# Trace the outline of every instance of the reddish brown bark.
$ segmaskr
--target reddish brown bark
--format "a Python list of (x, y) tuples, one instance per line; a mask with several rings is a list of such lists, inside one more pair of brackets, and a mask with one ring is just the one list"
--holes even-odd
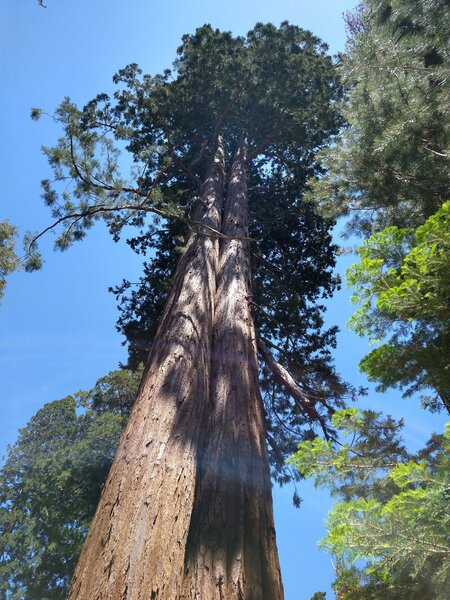
[(250, 300), (251, 293), (250, 264), (248, 242), (242, 238), (248, 238), (248, 205), (246, 175), (246, 147), (243, 143), (235, 156), (228, 187), (222, 230), (223, 235), (242, 239), (221, 240), (221, 245), (212, 351), (211, 398), (207, 419), (208, 436), (196, 496), (196, 504), (192, 521), (187, 552), (187, 572), (184, 598), (231, 600), (282, 600), (283, 594), (274, 530), (270, 476), (266, 446), (263, 407), (259, 389), (256, 338)]
[[(124, 433), (68, 593), (71, 600), (161, 599), (174, 600), (179, 597), (183, 579), (185, 549), (194, 499), (197, 464), (197, 451), (201, 444), (205, 408), (209, 397), (211, 345), (218, 252), (218, 240), (207, 236), (192, 234), (177, 267), (172, 289), (151, 351), (135, 405)], [(215, 229), (220, 229), (223, 192), (223, 150), (220, 142), (216, 155), (202, 190), (198, 220)]]
[(248, 242), (248, 218), (245, 147), (241, 146), (233, 164), (221, 223), (223, 188), (223, 152), (221, 145), (203, 188), (201, 206), (205, 204), (205, 213), (195, 218), (232, 239), (217, 240), (203, 235), (191, 236), (177, 269), (172, 290), (149, 359), (134, 409), (123, 437), (71, 586), (69, 600), (282, 600), (283, 594), (274, 531), (270, 480), (262, 403), (259, 391), (256, 340), (250, 302), (251, 288)]

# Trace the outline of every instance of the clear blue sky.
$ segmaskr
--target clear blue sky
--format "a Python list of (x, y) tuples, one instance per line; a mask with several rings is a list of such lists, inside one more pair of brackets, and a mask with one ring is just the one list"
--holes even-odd
[[(329, 44), (332, 54), (343, 49), (345, 36), (342, 12), (354, 6), (355, 0), (266, 0), (173, 0), (165, 4), (147, 0), (47, 0), (48, 8), (40, 8), (35, 0), (3, 0), (0, 9), (1, 90), (0, 95), (1, 146), (0, 169), (2, 188), (0, 219), (7, 218), (24, 230), (39, 230), (49, 223), (49, 213), (40, 199), (39, 181), (50, 174), (39, 146), (54, 143), (59, 131), (48, 119), (35, 123), (29, 119), (30, 107), (39, 107), (51, 112), (65, 95), (82, 104), (98, 93), (112, 90), (111, 76), (120, 68), (135, 61), (147, 72), (155, 73), (170, 65), (182, 35), (205, 23), (243, 35), (258, 21), (279, 23), (285, 19), (311, 30)], [(101, 224), (81, 243), (64, 254), (53, 253), (51, 237), (42, 244), (46, 259), (44, 270), (34, 274), (19, 273), (11, 277), (0, 312), (0, 394), (1, 412), (0, 453), (15, 440), (17, 432), (44, 403), (92, 386), (96, 379), (115, 367), (126, 357), (120, 336), (113, 330), (117, 315), (114, 298), (106, 289), (125, 277), (132, 280), (140, 275), (140, 262), (127, 247), (113, 243)], [(304, 502), (300, 510), (294, 509), (291, 502), (292, 488), (274, 489), (277, 532), (287, 600), (308, 600), (315, 590), (328, 590), (333, 576), (330, 558), (314, 546), (323, 533), (323, 520), (330, 503), (326, 495), (316, 492), (307, 481), (298, 488)], [(418, 409), (418, 402), (400, 400), (398, 394), (371, 395), (364, 404), (407, 419), (409, 443), (418, 448), (432, 431), (440, 429), (445, 418), (430, 415)], [(359, 359), (366, 350), (366, 343), (344, 330), (336, 355), (338, 367), (346, 378), (356, 385), (367, 384), (356, 368)], [(348, 291), (342, 290), (330, 304), (329, 319), (343, 326), (351, 311)], [(340, 270), (352, 260), (346, 257), (340, 260)]]

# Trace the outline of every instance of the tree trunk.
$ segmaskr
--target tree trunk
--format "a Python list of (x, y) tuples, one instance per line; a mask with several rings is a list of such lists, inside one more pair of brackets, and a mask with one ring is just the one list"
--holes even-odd
[(241, 239), (221, 240), (220, 262), (216, 298), (216, 312), (213, 336), (210, 404), (207, 416), (208, 436), (201, 468), (186, 557), (187, 571), (184, 598), (204, 600), (282, 600), (283, 594), (274, 529), (269, 466), (266, 445), (263, 407), (259, 387), (256, 339), (251, 306), (251, 275), (248, 242), (241, 238), (248, 237), (248, 203), (246, 177), (246, 144), (244, 141), (236, 154), (232, 168), (224, 210), (222, 234)]
[(196, 219), (233, 239), (219, 241), (207, 236), (191, 236), (178, 266), (173, 286), (149, 359), (139, 392), (75, 573), (69, 595), (69, 600), (282, 600), (283, 593), (274, 532), (270, 479), (262, 402), (259, 390), (256, 339), (250, 305), (251, 287), (248, 242), (248, 212), (245, 143), (238, 150), (233, 164), (222, 219), (223, 175), (224, 171), (223, 150), (220, 142), (215, 159), (203, 188), (201, 204), (207, 205), (205, 215)]
[[(194, 500), (198, 448), (202, 447), (205, 411), (209, 397), (212, 333), (216, 279), (218, 264), (218, 240), (207, 236), (191, 234), (178, 265), (170, 295), (152, 348), (133, 410), (125, 430), (71, 584), (69, 600), (141, 600), (174, 600), (179, 598), (183, 579), (185, 549)], [(202, 190), (200, 208), (205, 213), (196, 219), (218, 231), (221, 225), (224, 173), (223, 147), (220, 138), (215, 157)]]

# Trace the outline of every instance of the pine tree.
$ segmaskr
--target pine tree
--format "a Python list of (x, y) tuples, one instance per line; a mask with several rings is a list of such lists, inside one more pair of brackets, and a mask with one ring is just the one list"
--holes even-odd
[(449, 114), (448, 93), (450, 69), (450, 58), (448, 46), (448, 31), (450, 24), (450, 8), (447, 0), (362, 0), (356, 11), (347, 15), (349, 35), (345, 54), (341, 58), (340, 67), (347, 92), (343, 109), (348, 125), (333, 145), (325, 150), (322, 159), (329, 175), (312, 183), (312, 194), (328, 213), (349, 215), (348, 230), (367, 236), (388, 226), (416, 227), (437, 211), (449, 197)]
[[(150, 352), (136, 401), (106, 483), (70, 589), (69, 598), (206, 598), (281, 600), (283, 596), (274, 531), (266, 434), (279, 463), (292, 439), (277, 435), (271, 418), (265, 414), (258, 376), (258, 349), (273, 379), (263, 377), (262, 390), (290, 426), (307, 425), (303, 435), (312, 436), (314, 423), (328, 433), (327, 417), (348, 390), (331, 368), (329, 347), (334, 343), (335, 330), (323, 331), (319, 298), (328, 296), (337, 285), (331, 271), (335, 261), (327, 223), (301, 202), (306, 179), (316, 171), (315, 152), (341, 123), (334, 104), (340, 93), (325, 46), (311, 34), (284, 22), (280, 28), (259, 24), (243, 39), (205, 26), (183, 38), (173, 72), (143, 77), (135, 64), (123, 69), (114, 79), (120, 87), (112, 99), (102, 93), (80, 110), (66, 98), (55, 114), (65, 128), (58, 146), (45, 149), (61, 191), (46, 179), (43, 183), (45, 200), (62, 232), (56, 244), (61, 250), (82, 237), (97, 219), (104, 218), (116, 239), (125, 224), (139, 225), (142, 235), (130, 243), (147, 251), (155, 239), (156, 256), (152, 265), (165, 271), (150, 307), (155, 317), (166, 300), (157, 330), (153, 324)], [(135, 163), (133, 183), (119, 176), (119, 149), (127, 149)], [(36, 242), (40, 234), (29, 237), (32, 265), (38, 264)], [(278, 360), (300, 360), (293, 377)], [(261, 308), (259, 339), (255, 330), (254, 310)], [(252, 272), (258, 291), (257, 303), (252, 288)], [(294, 285), (299, 270), (305, 278)], [(306, 223), (312, 231), (298, 230)], [(266, 289), (279, 284), (277, 292)]]
[(442, 436), (434, 435), (426, 447), (416, 455), (411, 455), (405, 450), (400, 434), (403, 423), (370, 411), (348, 409), (334, 413), (333, 421), (343, 437), (343, 445), (334, 449), (330, 443), (319, 439), (302, 443), (292, 461), (305, 475), (314, 477), (316, 485), (329, 487), (332, 495), (339, 498), (328, 515), (326, 537), (319, 543), (322, 547), (336, 556), (336, 580), (333, 587), (340, 600), (393, 600), (433, 598), (444, 600), (448, 595), (450, 576), (449, 515), (448, 511), (450, 423)]
[(362, 0), (355, 11), (346, 15), (349, 33), (346, 54), (341, 57), (341, 69), (347, 89), (343, 109), (347, 122), (344, 132), (322, 152), (322, 164), (327, 170), (326, 176), (314, 178), (310, 183), (310, 196), (320, 203), (325, 214), (347, 215), (346, 232), (370, 237), (359, 251), (361, 262), (349, 270), (349, 282), (357, 288), (353, 298), (361, 306), (349, 324), (361, 335), (367, 335), (383, 343), (361, 361), (360, 368), (384, 390), (389, 387), (400, 387), (407, 397), (420, 390), (424, 405), (433, 410), (449, 409), (448, 317), (445, 313), (448, 295), (447, 275), (449, 254), (445, 203), (449, 200), (449, 117), (448, 86), (450, 71), (450, 58), (447, 40), (450, 23), (450, 4), (445, 0)]

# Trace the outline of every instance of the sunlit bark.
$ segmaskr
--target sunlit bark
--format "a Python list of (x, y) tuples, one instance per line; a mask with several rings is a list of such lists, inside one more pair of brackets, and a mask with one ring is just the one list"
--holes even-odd
[(227, 197), (223, 206), (224, 167), (223, 150), (220, 143), (199, 203), (205, 212), (196, 219), (221, 232), (223, 237), (220, 241), (207, 235), (191, 235), (178, 266), (172, 289), (149, 359), (137, 399), (104, 491), (71, 586), (69, 600), (129, 599), (137, 600), (282, 600), (283, 594), (276, 546), (262, 400), (259, 391), (256, 340), (251, 305), (251, 283), (248, 232), (248, 216), (246, 144), (242, 143), (235, 156), (228, 183)]
[(251, 306), (251, 280), (248, 242), (244, 238), (248, 238), (248, 203), (246, 177), (246, 145), (244, 141), (236, 154), (230, 176), (222, 226), (222, 234), (238, 239), (221, 240), (220, 260), (216, 298), (216, 311), (213, 336), (211, 380), (211, 398), (207, 419), (208, 436), (196, 496), (196, 505), (192, 521), (187, 554), (186, 598), (237, 600), (281, 600), (283, 595), (274, 530), (270, 477), (265, 438), (265, 430), (262, 401), (259, 390), (256, 339)]
[[(170, 295), (151, 351), (135, 405), (124, 433), (72, 582), (69, 596), (71, 600), (159, 599), (174, 600), (179, 597), (183, 579), (185, 549), (193, 505), (197, 472), (197, 452), (203, 443), (205, 408), (209, 399), (212, 331), (218, 254), (218, 240), (211, 237), (192, 234), (178, 265)], [(202, 190), (198, 220), (216, 230), (220, 228), (222, 210), (224, 167), (223, 148), (219, 141), (217, 152)]]

